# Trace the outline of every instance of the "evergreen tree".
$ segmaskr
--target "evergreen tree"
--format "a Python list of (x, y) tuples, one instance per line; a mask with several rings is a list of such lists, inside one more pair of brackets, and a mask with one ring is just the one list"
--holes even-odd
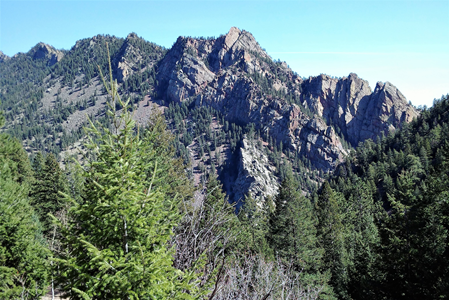
[(41, 226), (28, 198), (29, 162), (19, 158), (23, 158), (23, 150), (15, 139), (11, 139), (8, 135), (0, 134), (0, 299), (36, 299), (45, 293), (48, 285), (48, 259), (49, 251), (45, 246), (41, 231)]
[(270, 244), (276, 255), (288, 262), (293, 262), (293, 267), (297, 272), (304, 271), (312, 274), (318, 271), (320, 267), (322, 252), (317, 243), (317, 239), (316, 222), (313, 213), (312, 206), (309, 200), (301, 195), (299, 190), (299, 186), (294, 178), (290, 167), (281, 185), (278, 194), (275, 199), (275, 211), (271, 216), (269, 222), (269, 232), (268, 239)]
[(347, 253), (345, 248), (344, 229), (342, 222), (342, 217), (338, 203), (338, 195), (334, 192), (326, 180), (321, 190), (316, 203), (316, 212), (318, 219), (317, 233), (318, 233), (319, 244), (324, 250), (322, 271), (330, 270), (331, 274), (330, 283), (339, 298), (350, 299), (347, 290), (349, 281)]
[[(128, 102), (124, 103), (117, 95), (117, 85), (112, 79), (108, 92), (112, 97), (108, 113), (112, 119), (112, 130), (92, 124), (88, 131), (90, 141), (87, 147), (95, 155), (95, 160), (88, 162), (84, 174), (86, 179), (84, 197), (80, 203), (72, 201), (73, 206), (69, 212), (69, 222), (66, 226), (60, 223), (63, 238), (62, 243), (66, 250), (58, 260), (60, 270), (59, 283), (65, 294), (74, 299), (159, 299), (175, 298), (193, 299), (198, 297), (198, 290), (192, 282), (196, 275), (192, 273), (183, 273), (172, 266), (174, 251), (166, 246), (173, 233), (173, 228), (179, 219), (178, 205), (176, 199), (170, 198), (160, 190), (152, 188), (152, 183), (157, 175), (157, 162), (153, 168), (147, 164), (146, 155), (152, 155), (151, 145), (134, 133), (137, 128), (128, 110)], [(115, 101), (124, 108), (120, 115), (115, 110)]]
[[(240, 243), (247, 249), (264, 255), (265, 256), (269, 255), (270, 249), (267, 239), (268, 231), (268, 212), (258, 204), (256, 200), (249, 193), (245, 198), (244, 203), (238, 214), (242, 230), (241, 231)], [(268, 198), (264, 201), (270, 201)]]
[(428, 178), (423, 185), (423, 194), (418, 188), (420, 169), (416, 169), (416, 164), (400, 174), (397, 181), (397, 187), (392, 194), (387, 195), (392, 208), (389, 216), (383, 220), (380, 230), (381, 243), (380, 248), (381, 259), (379, 266), (383, 276), (381, 283), (381, 294), (388, 298), (401, 299), (436, 299), (448, 294), (449, 288), (447, 284), (449, 259), (447, 252), (447, 245), (449, 224), (446, 217), (448, 212), (448, 198), (447, 187), (449, 183), (447, 170), (442, 172), (437, 171)]
[(42, 178), (43, 176), (43, 174), (42, 174), (45, 162), (45, 160), (43, 156), (41, 151), (38, 151), (35, 156), (32, 162), (32, 168), (35, 181), (36, 179), (38, 180)]
[(175, 158), (176, 154), (176, 150), (174, 146), (174, 137), (166, 128), (166, 124), (163, 116), (157, 112), (152, 112), (147, 127), (139, 134), (142, 140), (149, 145), (149, 154), (141, 158), (148, 164), (148, 176), (151, 176), (157, 163), (157, 173), (153, 182), (153, 187), (158, 189), (169, 197), (181, 197), (188, 200), (193, 194), (193, 187), (192, 183), (187, 176), (184, 163), (181, 157)]
[(9, 161), (15, 165), (11, 170), (12, 174), (10, 175), (19, 183), (29, 184), (33, 179), (33, 174), (28, 157), (27, 153), (23, 148), (21, 143), (17, 139), (10, 136), (6, 134), (2, 134), (0, 142), (2, 143), (0, 150), (0, 155), (5, 159)]
[(346, 251), (348, 255), (348, 265), (350, 281), (348, 285), (348, 289), (351, 297), (358, 299), (371, 298), (375, 298), (378, 287), (376, 283), (380, 277), (375, 267), (379, 260), (377, 251), (377, 248), (380, 242), (377, 224), (378, 219), (383, 210), (378, 201), (375, 205), (369, 189), (365, 183), (359, 179), (348, 185), (349, 193), (349, 200), (342, 203), (345, 212), (343, 223), (345, 229)]
[(41, 163), (42, 156), (39, 152), (36, 156), (33, 165), (35, 175), (35, 179), (32, 185), (32, 189), (30, 194), (33, 200), (33, 204), (39, 214), (39, 217), (42, 223), (44, 231), (44, 235), (48, 235), (51, 231), (52, 221), (48, 214), (50, 213), (54, 215), (65, 207), (65, 203), (64, 196), (60, 193), (67, 193), (67, 178), (61, 169), (55, 156), (51, 153), (47, 155), (43, 164)]
[[(210, 226), (211, 222), (218, 218), (224, 221), (223, 225), (215, 229), (215, 235), (225, 237), (229, 240), (224, 240), (220, 241), (223, 246), (226, 245), (226, 249), (221, 249), (228, 251), (236, 245), (230, 240), (234, 241), (237, 235), (237, 231), (238, 220), (235, 214), (234, 206), (229, 203), (225, 193), (224, 192), (216, 174), (214, 173), (210, 173), (206, 186), (205, 193), (206, 193), (203, 204), (204, 210), (200, 223), (202, 228), (206, 228)], [(229, 239), (226, 237), (232, 237)]]

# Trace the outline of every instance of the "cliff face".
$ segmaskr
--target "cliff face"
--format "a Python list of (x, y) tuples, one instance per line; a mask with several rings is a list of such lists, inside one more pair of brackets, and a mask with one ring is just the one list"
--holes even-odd
[(146, 41), (139, 37), (134, 33), (130, 33), (124, 41), (118, 52), (113, 59), (113, 63), (116, 77), (118, 82), (122, 83), (133, 75), (144, 72), (150, 69), (161, 59), (163, 52), (162, 48), (152, 43)]
[(245, 197), (248, 193), (262, 206), (264, 200), (268, 197), (274, 198), (280, 188), (276, 178), (273, 174), (276, 172), (276, 168), (271, 164), (267, 156), (261, 148), (257, 147), (257, 142), (246, 138), (244, 138), (240, 150), (239, 156), (238, 175), (236, 180), (233, 185), (233, 200), (238, 203), (244, 201)]
[[(353, 146), (369, 138), (374, 139), (383, 131), (393, 130), (399, 127), (401, 123), (411, 121), (418, 113), (406, 100), (404, 96), (390, 83), (378, 83), (373, 92), (368, 83), (354, 74), (338, 79), (323, 75), (309, 78), (305, 80), (298, 76), (284, 63), (274, 62), (260, 46), (250, 33), (233, 27), (227, 34), (216, 39), (199, 39), (180, 37), (159, 64), (158, 78), (162, 97), (171, 102), (194, 101), (196, 106), (210, 106), (222, 113), (228, 121), (243, 125), (252, 124), (261, 132), (266, 141), (270, 138), (299, 155), (310, 160), (312, 167), (326, 172), (331, 171), (342, 161), (347, 153), (342, 143), (342, 137)], [(265, 182), (259, 178), (255, 180), (245, 162), (248, 144), (243, 141), (241, 153), (238, 179), (239, 185), (248, 190), (259, 185), (269, 185), (271, 190), (276, 190), (275, 185)]]
[(418, 114), (412, 106), (408, 105), (403, 95), (390, 83), (378, 83), (373, 93), (368, 83), (354, 74), (337, 80), (323, 74), (304, 80), (299, 77), (283, 63), (273, 62), (250, 33), (232, 27), (228, 34), (212, 40), (187, 38), (180, 37), (160, 64), (158, 79), (163, 83), (163, 95), (168, 101), (181, 102), (195, 97), (196, 105), (208, 105), (222, 112), (228, 120), (242, 124), (254, 123), (256, 127), (287, 146), (311, 158), (315, 167), (329, 171), (339, 162), (346, 153), (335, 130), (327, 125), (337, 128), (341, 135), (354, 146), (368, 138), (376, 138), (382, 131), (395, 129), (404, 121), (409, 121)]
[(33, 59), (35, 59), (46, 60), (48, 66), (52, 66), (58, 62), (64, 57), (64, 53), (62, 51), (58, 50), (51, 46), (43, 43), (39, 43), (28, 53), (33, 55)]
[[(139, 121), (148, 120), (152, 103), (165, 109), (172, 103), (185, 103), (183, 117), (172, 130), (186, 143), (179, 150), (189, 149), (185, 157), (199, 156), (191, 146), (200, 144), (219, 149), (215, 153), (225, 157), (217, 161), (209, 154), (201, 162), (202, 169), (194, 170), (198, 178), (205, 173), (204, 166), (214, 164), (218, 168), (224, 164), (233, 172), (226, 189), (233, 192), (232, 199), (241, 200), (249, 191), (255, 198), (262, 199), (275, 195), (278, 188), (278, 176), (285, 160), (295, 164), (296, 171), (302, 168), (303, 175), (313, 183), (322, 179), (317, 173), (333, 171), (348, 153), (347, 148), (370, 138), (375, 139), (382, 131), (395, 130), (403, 122), (410, 122), (418, 113), (392, 83), (377, 83), (373, 91), (367, 82), (352, 73), (347, 77), (337, 79), (324, 75), (303, 79), (290, 69), (286, 63), (272, 60), (249, 32), (233, 27), (228, 33), (217, 38), (201, 38), (179, 37), (171, 49), (167, 50), (140, 38), (134, 33), (129, 34), (126, 39), (100, 35), (78, 41), (70, 51), (60, 51), (40, 42), (25, 57), (47, 64), (45, 78), (40, 86), (42, 93), (40, 110), (34, 118), (43, 124), (57, 129), (59, 124), (68, 133), (78, 130), (87, 114), (102, 117), (106, 104), (106, 95), (102, 94), (101, 82), (92, 70), (87, 75), (88, 65), (107, 64), (104, 46), (107, 40), (111, 54), (113, 71), (123, 96), (132, 98)], [(254, 147), (254, 140), (224, 134), (220, 146), (210, 141), (198, 141), (203, 135), (216, 140), (225, 127), (221, 119), (244, 130), (250, 123), (264, 147)], [(220, 113), (204, 133), (198, 131), (190, 113), (193, 109), (211, 107)], [(13, 85), (17, 81), (11, 71), (11, 87), (2, 90), (15, 90), (18, 95), (9, 97), (7, 102), (24, 111), (32, 111), (12, 102), (28, 97)], [(0, 68), (6, 73), (13, 69), (14, 61), (24, 59), (21, 55), (10, 58), (0, 53)], [(44, 119), (37, 116), (51, 110), (55, 116)], [(22, 114), (18, 113), (16, 121), (19, 125)], [(275, 155), (282, 158), (273, 164)], [(36, 70), (35, 78), (40, 78), (40, 71)]]
[(409, 122), (418, 115), (417, 111), (407, 103), (406, 99), (402, 94), (395, 86), (388, 82), (384, 83), (378, 82), (374, 91), (369, 87), (368, 82), (360, 78), (356, 74), (352, 73), (348, 76), (340, 79), (333, 79), (326, 75), (321, 75), (317, 77), (311, 77), (304, 82), (301, 100), (305, 106), (318, 115), (324, 118), (327, 122), (339, 127), (343, 133), (346, 140), (355, 146), (360, 142), (369, 138), (374, 139), (383, 131), (393, 130), (399, 127), (402, 122)]

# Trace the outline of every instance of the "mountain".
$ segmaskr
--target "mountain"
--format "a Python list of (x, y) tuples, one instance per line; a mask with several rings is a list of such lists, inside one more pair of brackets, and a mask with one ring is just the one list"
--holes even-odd
[(10, 57), (6, 55), (1, 51), (0, 52), (0, 63), (8, 60), (9, 58), (10, 60)]
[(401, 129), (390, 133), (375, 142), (368, 140), (359, 146), (345, 163), (341, 164), (325, 184), (333, 189), (333, 195), (339, 199), (339, 210), (342, 224), (346, 227), (346, 252), (351, 262), (346, 265), (346, 273), (338, 269), (339, 274), (352, 274), (346, 289), (351, 295), (351, 299), (431, 299), (446, 298), (449, 290), (448, 279), (449, 253), (448, 249), (449, 231), (448, 215), (449, 209), (449, 95), (448, 95), (434, 101), (432, 108), (422, 110), (420, 116), (409, 123), (403, 125)]
[(64, 57), (64, 53), (61, 51), (57, 50), (53, 47), (49, 45), (42, 43), (38, 43), (37, 45), (30, 50), (29, 54), (32, 55), (33, 59), (36, 60), (44, 60), (48, 66), (52, 66), (58, 62)]
[(70, 50), (58, 50), (40, 42), (27, 53), (20, 53), (11, 58), (0, 54), (0, 99), (7, 121), (6, 131), (21, 139), (29, 154), (39, 150), (57, 153), (63, 158), (76, 152), (84, 135), (82, 129), (88, 116), (105, 124), (109, 123), (105, 111), (107, 97), (100, 79), (98, 65), (103, 74), (107, 74), (108, 62), (105, 46), (107, 42), (111, 58), (114, 78), (119, 82), (120, 94), (132, 99), (135, 118), (144, 125), (155, 109), (161, 110), (166, 117), (169, 127), (175, 135), (178, 152), (189, 165), (188, 171), (197, 184), (204, 182), (206, 172), (217, 170), (231, 201), (240, 201), (249, 191), (261, 202), (277, 193), (279, 178), (283, 178), (287, 162), (292, 165), (304, 193), (312, 192), (327, 172), (332, 172), (358, 142), (377, 138), (381, 133), (395, 130), (418, 115), (418, 111), (408, 103), (399, 90), (390, 83), (377, 83), (373, 92), (366, 81), (354, 74), (338, 79), (325, 75), (303, 78), (290, 69), (286, 63), (273, 60), (263, 49), (249, 32), (233, 27), (228, 33), (217, 38), (180, 37), (169, 50), (144, 40), (133, 33), (123, 39), (107, 35), (100, 35), (78, 41)]

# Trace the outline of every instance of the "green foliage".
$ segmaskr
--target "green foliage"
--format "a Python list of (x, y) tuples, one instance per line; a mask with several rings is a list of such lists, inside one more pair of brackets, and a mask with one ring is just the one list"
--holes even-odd
[[(200, 223), (202, 228), (207, 228), (211, 221), (217, 218), (217, 216), (226, 221), (223, 225), (216, 229), (215, 236), (220, 237), (218, 243), (219, 247), (216, 247), (222, 252), (229, 252), (235, 245), (232, 241), (236, 238), (238, 227), (238, 220), (235, 214), (234, 207), (229, 203), (225, 193), (223, 192), (221, 183), (220, 183), (216, 174), (211, 173), (207, 182), (205, 191), (206, 195), (203, 203), (204, 209), (203, 215)], [(225, 240), (229, 238), (231, 240)]]
[(15, 180), (20, 183), (29, 183), (32, 179), (32, 170), (28, 158), (27, 154), (18, 140), (6, 134), (1, 134), (0, 141), (1, 145), (0, 150), (0, 155), (5, 159), (14, 163), (14, 168), (10, 170), (12, 172), (11, 176)]
[(316, 213), (318, 218), (317, 235), (318, 233), (319, 244), (324, 250), (323, 263), (322, 268), (323, 272), (330, 271), (331, 275), (330, 283), (338, 297), (344, 299), (348, 299), (347, 286), (349, 281), (348, 274), (348, 257), (345, 245), (345, 239), (344, 228), (342, 222), (342, 217), (339, 205), (341, 202), (341, 197), (333, 191), (327, 182), (325, 182), (319, 194), (316, 204)]
[(48, 284), (48, 273), (49, 265), (47, 259), (50, 253), (46, 247), (41, 232), (41, 226), (37, 217), (29, 202), (28, 196), (28, 181), (23, 179), (28, 178), (29, 162), (19, 159), (23, 156), (15, 152), (24, 153), (17, 141), (4, 134), (0, 134), (0, 299), (35, 299), (44, 294)]
[(291, 167), (289, 167), (282, 182), (278, 193), (275, 199), (275, 209), (271, 214), (269, 220), (269, 229), (267, 233), (267, 239), (271, 247), (271, 251), (276, 259), (280, 259), (283, 265), (288, 267), (295, 274), (299, 284), (303, 286), (322, 286), (319, 294), (322, 299), (333, 299), (332, 290), (328, 286), (329, 277), (326, 269), (322, 271), (323, 247), (317, 238), (317, 222), (314, 211), (309, 199), (302, 196), (299, 187), (299, 183), (294, 179)]
[(376, 271), (376, 265), (379, 261), (379, 257), (376, 250), (380, 242), (379, 231), (377, 226), (379, 219), (382, 215), (383, 210), (379, 202), (375, 203), (369, 188), (363, 181), (358, 180), (351, 184), (346, 186), (345, 194), (349, 200), (341, 202), (343, 214), (342, 223), (345, 229), (345, 246), (348, 257), (348, 274), (349, 278), (348, 291), (351, 296), (358, 299), (369, 298), (375, 298), (375, 293), (373, 287), (379, 279), (379, 275)]
[[(66, 226), (59, 222), (63, 237), (62, 243), (66, 251), (59, 258), (59, 283), (66, 294), (75, 299), (115, 299), (119, 298), (140, 299), (165, 299), (171, 297), (183, 299), (194, 299), (198, 292), (195, 286), (195, 276), (175, 269), (172, 265), (174, 250), (167, 247), (167, 243), (173, 234), (173, 229), (180, 217), (176, 200), (165, 194), (163, 188), (152, 188), (157, 176), (157, 163), (151, 166), (147, 157), (156, 154), (151, 144), (134, 133), (138, 130), (127, 109), (128, 102), (124, 103), (117, 95), (117, 85), (111, 80), (109, 92), (112, 97), (108, 113), (112, 119), (113, 125), (112, 130), (92, 123), (88, 131), (90, 143), (86, 146), (94, 155), (95, 159), (88, 162), (84, 174), (86, 181), (84, 187), (85, 191), (81, 203), (72, 200), (73, 206), (69, 212), (69, 222)], [(115, 110), (115, 100), (125, 108), (120, 115)]]
[[(265, 207), (260, 207), (255, 199), (249, 194), (245, 198), (244, 203), (238, 214), (240, 222), (241, 230), (240, 242), (244, 247), (245, 251), (247, 249), (253, 252), (268, 256), (271, 251), (267, 240), (268, 228), (268, 219), (269, 213)], [(264, 201), (271, 201), (271, 199), (267, 199)]]
[[(346, 290), (352, 298), (405, 299), (435, 299), (448, 297), (448, 239), (449, 227), (447, 222), (448, 208), (447, 199), (449, 182), (448, 178), (449, 100), (447, 95), (434, 103), (434, 107), (422, 111), (420, 117), (408, 124), (404, 124), (401, 130), (384, 136), (375, 143), (369, 140), (359, 146), (354, 156), (349, 158), (346, 164), (340, 166), (331, 182), (332, 187), (344, 195), (344, 201), (338, 201), (342, 213), (342, 224), (345, 229), (345, 250), (348, 255), (349, 280)], [(324, 185), (323, 190), (330, 190)]]
[(3, 127), (5, 121), (4, 117), (3, 112), (4, 111), (0, 110), (0, 128)]
[(176, 150), (174, 144), (174, 137), (166, 128), (165, 118), (159, 113), (153, 111), (146, 129), (140, 132), (140, 138), (149, 144), (149, 154), (142, 158), (148, 166), (148, 176), (151, 176), (157, 163), (157, 172), (153, 182), (153, 186), (171, 198), (180, 197), (187, 199), (191, 197), (193, 193), (193, 187), (192, 183), (188, 178), (185, 171), (185, 166), (182, 158), (176, 158)]
[(45, 161), (43, 161), (43, 155), (39, 152), (36, 156), (33, 163), (33, 167), (35, 174), (30, 193), (33, 205), (37, 211), (43, 227), (44, 236), (50, 233), (52, 226), (52, 220), (49, 216), (49, 214), (55, 215), (63, 209), (65, 208), (66, 204), (64, 197), (61, 193), (68, 193), (67, 182), (67, 178), (61, 169), (55, 156), (51, 153), (47, 155)]
[(313, 214), (313, 209), (308, 198), (303, 197), (300, 193), (298, 184), (293, 177), (291, 169), (287, 174), (281, 185), (279, 192), (275, 199), (275, 211), (270, 217), (269, 223), (270, 227), (268, 238), (270, 244), (276, 255), (293, 264), (293, 268), (297, 271), (304, 271), (312, 273), (316, 273), (320, 267), (321, 259), (323, 254), (317, 242), (316, 220)]

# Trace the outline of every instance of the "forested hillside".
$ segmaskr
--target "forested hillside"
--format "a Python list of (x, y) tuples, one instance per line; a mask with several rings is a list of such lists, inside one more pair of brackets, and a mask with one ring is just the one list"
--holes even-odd
[[(130, 97), (135, 120), (143, 126), (147, 123), (154, 107), (162, 111), (175, 137), (176, 151), (188, 165), (189, 175), (197, 185), (204, 184), (208, 172), (214, 168), (231, 201), (242, 203), (246, 194), (251, 193), (260, 204), (269, 198), (273, 199), (286, 172), (287, 164), (291, 165), (304, 193), (315, 192), (327, 172), (333, 171), (353, 147), (368, 138), (375, 139), (379, 133), (399, 128), (403, 122), (409, 122), (419, 113), (391, 83), (377, 83), (373, 92), (367, 82), (353, 73), (344, 78), (334, 78), (324, 74), (306, 79), (292, 71), (285, 62), (273, 60), (249, 32), (232, 27), (228, 33), (217, 38), (205, 38), (179, 37), (170, 50), (164, 49), (131, 33), (124, 39), (106, 35), (100, 35), (80, 40), (69, 50), (58, 50), (41, 42), (27, 52), (3, 59), (0, 63), (0, 99), (7, 121), (5, 131), (23, 142), (25, 150), (33, 157), (38, 151), (51, 152), (61, 161), (77, 153), (82, 146), (87, 117), (106, 125), (110, 121), (105, 113), (108, 96), (100, 81), (98, 65), (104, 74), (108, 68), (105, 48), (107, 43), (110, 50), (113, 77), (118, 81), (118, 93), (124, 98)], [(249, 162), (262, 162), (255, 165)]]
[(324, 75), (306, 79), (293, 72), (285, 63), (272, 60), (249, 33), (232, 27), (228, 34), (215, 38), (180, 37), (169, 51), (132, 34), (125, 39), (102, 35), (78, 41), (71, 50), (61, 51), (41, 43), (29, 51), (0, 61), (1, 128), (0, 137), (0, 299), (37, 299), (48, 292), (72, 299), (443, 299), (449, 295), (448, 231), (449, 161), (449, 96), (436, 100), (432, 108), (416, 110), (391, 83), (378, 83), (374, 91), (356, 73), (339, 79)]
[[(420, 116), (409, 124), (405, 124), (402, 129), (384, 136), (375, 143), (369, 140), (359, 146), (352, 156), (348, 157), (345, 164), (340, 165), (329, 183), (324, 184), (318, 198), (318, 203), (324, 200), (330, 204), (335, 201), (337, 215), (341, 224), (341, 238), (344, 245), (338, 252), (338, 256), (345, 271), (345, 275), (338, 279), (341, 286), (341, 295), (347, 293), (353, 297), (360, 298), (368, 295), (373, 298), (386, 299), (435, 299), (446, 298), (449, 293), (448, 279), (449, 271), (448, 257), (449, 161), (449, 96), (434, 102), (433, 108), (423, 110)], [(334, 270), (336, 279), (338, 270)]]

